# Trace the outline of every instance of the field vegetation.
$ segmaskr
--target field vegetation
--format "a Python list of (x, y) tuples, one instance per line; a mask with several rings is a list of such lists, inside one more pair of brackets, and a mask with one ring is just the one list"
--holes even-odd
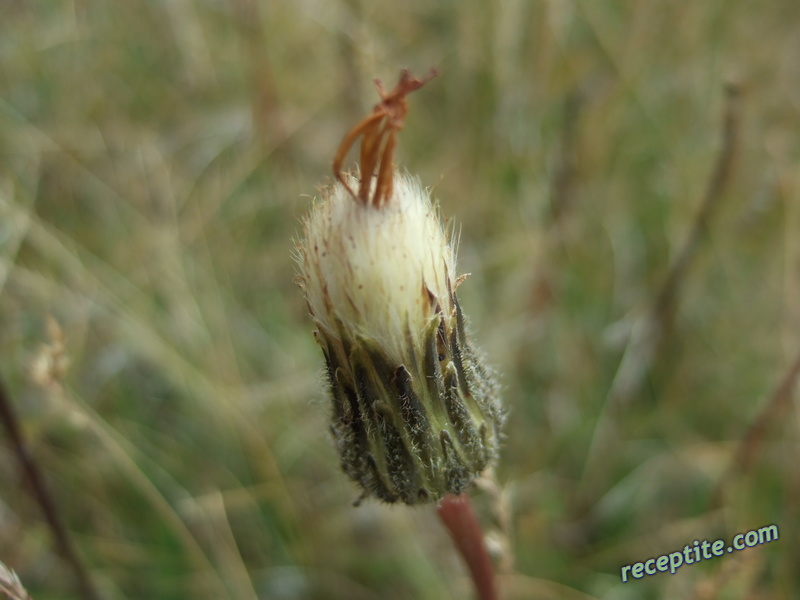
[[(393, 84), (403, 66), (419, 75), (436, 66), (441, 74), (413, 97), (394, 160), (429, 185), (460, 233), (459, 267), (471, 274), (459, 291), (475, 337), (501, 376), (509, 416), (501, 459), (494, 474), (473, 492), (508, 599), (790, 599), (800, 592), (800, 423), (797, 388), (800, 351), (800, 7), (796, 0), (707, 2), (590, 0), (406, 3), (222, 0), (124, 2), (17, 0), (0, 4), (0, 372), (27, 442), (88, 577), (103, 599), (454, 600), (470, 597), (470, 581), (432, 509), (353, 503), (359, 492), (342, 474), (329, 436), (322, 358), (294, 278), (293, 243), (343, 134), (377, 102), (372, 77)], [(54, 543), (51, 529), (5, 431), (0, 443), (0, 556), (36, 600), (81, 597), (79, 580)], [(723, 539), (770, 524), (779, 526), (779, 541), (623, 584), (620, 567), (681, 549), (694, 541)]]

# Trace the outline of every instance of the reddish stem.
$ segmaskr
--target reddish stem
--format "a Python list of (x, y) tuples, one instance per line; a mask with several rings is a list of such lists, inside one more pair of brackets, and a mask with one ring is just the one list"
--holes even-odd
[(457, 548), (467, 565), (471, 574), (479, 600), (498, 600), (497, 590), (495, 586), (493, 565), (489, 556), (481, 528), (469, 498), (463, 494), (458, 496), (448, 495), (441, 500), (437, 508), (438, 515), (447, 529)]

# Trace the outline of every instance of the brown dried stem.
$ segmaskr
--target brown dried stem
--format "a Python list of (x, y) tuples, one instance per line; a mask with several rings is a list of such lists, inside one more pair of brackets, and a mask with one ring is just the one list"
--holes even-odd
[(711, 217), (722, 196), (732, 168), (738, 134), (738, 110), (739, 88), (731, 82), (727, 87), (722, 141), (719, 154), (701, 206), (697, 214), (691, 230), (686, 240), (662, 285), (654, 303), (652, 311), (652, 318), (659, 323), (661, 329), (666, 330), (677, 297), (708, 226)]
[(711, 497), (711, 507), (721, 504), (723, 488), (733, 475), (738, 472), (745, 473), (750, 469), (769, 429), (781, 420), (791, 406), (793, 392), (800, 379), (800, 352), (783, 376), (760, 413), (753, 421), (739, 443), (731, 465), (718, 483)]
[(86, 600), (97, 600), (101, 598), (91, 580), (88, 572), (81, 560), (58, 510), (57, 505), (46, 484), (41, 470), (30, 452), (25, 440), (10, 397), (3, 382), (0, 377), (0, 419), (7, 432), (12, 449), (16, 456), (22, 471), (28, 480), (35, 500), (39, 505), (52, 534), (59, 553), (75, 574), (82, 597)]
[(718, 156), (699, 209), (686, 239), (677, 254), (653, 300), (642, 327), (633, 329), (625, 356), (619, 368), (609, 395), (614, 402), (624, 404), (638, 392), (646, 374), (657, 359), (658, 353), (669, 336), (676, 305), (713, 215), (723, 196), (730, 177), (738, 144), (739, 122), (739, 104), (740, 90), (738, 84), (728, 83), (726, 90), (726, 98), (722, 139)]
[[(739, 110), (740, 86), (731, 82), (727, 87), (721, 145), (699, 209), (685, 241), (679, 250), (660, 288), (653, 298), (648, 311), (644, 317), (632, 327), (625, 351), (607, 396), (606, 411), (602, 414), (595, 431), (585, 466), (585, 474), (600, 473), (604, 471), (595, 468), (606, 460), (606, 452), (617, 435), (614, 415), (638, 394), (647, 374), (656, 362), (670, 334), (675, 308), (712, 217), (722, 198), (731, 173), (737, 148), (740, 125)], [(587, 490), (592, 488), (587, 482)]]

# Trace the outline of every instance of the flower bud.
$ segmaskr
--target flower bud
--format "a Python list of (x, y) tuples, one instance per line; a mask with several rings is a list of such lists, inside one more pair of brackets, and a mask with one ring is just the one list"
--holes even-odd
[[(380, 206), (357, 201), (341, 181), (322, 191), (322, 200), (315, 204), (303, 224), (304, 239), (298, 244), (299, 281), (317, 330), (315, 336), (324, 353), (333, 408), (332, 427), (344, 472), (361, 486), (365, 496), (373, 495), (385, 501), (412, 504), (437, 500), (447, 494), (459, 494), (496, 458), (503, 415), (495, 378), (467, 338), (463, 316), (455, 292), (460, 280), (456, 278), (454, 249), (428, 193), (410, 175), (394, 172), (391, 198)], [(343, 175), (350, 188), (358, 187), (356, 177)]]

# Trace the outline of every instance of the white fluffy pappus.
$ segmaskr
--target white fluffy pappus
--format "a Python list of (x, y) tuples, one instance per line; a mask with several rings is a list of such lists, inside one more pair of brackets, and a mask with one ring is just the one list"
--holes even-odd
[[(448, 323), (455, 313), (451, 294), (457, 285), (455, 274), (455, 251), (428, 191), (422, 188), (418, 180), (406, 173), (395, 172), (393, 196), (382, 207), (374, 207), (357, 200), (338, 182), (323, 191), (323, 198), (315, 204), (303, 223), (303, 238), (298, 245), (300, 279), (312, 316), (330, 331), (337, 332), (336, 320), (353, 333), (364, 335), (378, 341), (389, 355), (401, 363), (407, 355), (409, 341), (414, 342), (439, 309)], [(357, 187), (357, 178), (350, 176), (350, 187)]]

